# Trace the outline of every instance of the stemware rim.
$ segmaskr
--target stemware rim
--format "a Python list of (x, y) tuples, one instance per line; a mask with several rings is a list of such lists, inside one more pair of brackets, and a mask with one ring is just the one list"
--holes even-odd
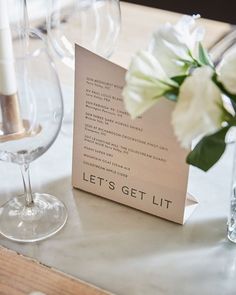
[[(15, 63), (14, 62), (37, 57), (41, 54), (43, 53), (50, 57), (47, 46), (47, 41), (45, 37), (38, 29), (34, 28), (23, 28), (20, 33), (23, 35), (24, 34), (30, 39), (36, 37), (32, 37), (32, 35), (37, 37), (36, 38), (42, 43), (36, 49), (30, 50), (29, 46), (27, 44), (26, 48), (27, 50), (22, 55), (18, 55), (14, 56), (14, 60), (11, 62)], [(6, 61), (2, 59), (0, 59), (0, 63), (5, 63)]]
[[(114, 31), (113, 42), (114, 44), (111, 49), (104, 52), (104, 50), (100, 51), (96, 51), (96, 49), (90, 48), (84, 44), (69, 40), (67, 36), (63, 33), (63, 29), (61, 29), (62, 24), (67, 23), (62, 21), (61, 21), (55, 25), (52, 21), (53, 15), (53, 11), (49, 10), (47, 16), (46, 20), (47, 32), (47, 40), (50, 47), (55, 55), (65, 64), (71, 68), (74, 68), (74, 62), (75, 58), (74, 54), (70, 52), (65, 44), (61, 44), (62, 39), (67, 41), (65, 42), (73, 47), (78, 44), (103, 57), (109, 59), (112, 54), (117, 46), (117, 44), (121, 30), (121, 17), (122, 19), (121, 13), (120, 0), (112, 0), (117, 6), (117, 13), (119, 21), (116, 24), (116, 28)], [(60, 33), (60, 37), (54, 37), (54, 31), (55, 27)], [(64, 7), (57, 8), (57, 10), (62, 10)], [(72, 13), (76, 13), (75, 9)], [(53, 6), (52, 1), (50, 6)], [(97, 1), (92, 1), (93, 3)], [(99, 0), (104, 1), (106, 0)]]

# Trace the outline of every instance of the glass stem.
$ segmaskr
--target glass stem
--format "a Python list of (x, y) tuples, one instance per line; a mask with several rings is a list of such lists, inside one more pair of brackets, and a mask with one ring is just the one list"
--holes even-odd
[(22, 165), (21, 166), (21, 172), (23, 183), (24, 189), (24, 193), (26, 205), (26, 207), (31, 207), (33, 204), (34, 203), (32, 193), (30, 178), (29, 165), (30, 164), (24, 164)]

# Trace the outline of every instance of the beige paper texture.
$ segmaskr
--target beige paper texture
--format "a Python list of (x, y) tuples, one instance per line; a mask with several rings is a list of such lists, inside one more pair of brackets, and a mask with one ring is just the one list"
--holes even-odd
[(125, 76), (126, 70), (100, 57), (81, 47), (76, 44), (75, 87), (74, 140), (73, 149), (73, 165), (72, 182), (75, 187), (169, 220), (183, 224), (196, 206), (196, 200), (190, 200), (186, 199), (189, 167), (185, 162), (187, 153), (179, 145), (175, 138), (171, 124), (171, 113), (175, 103), (163, 98), (151, 109), (138, 119), (132, 120), (125, 110), (122, 98), (122, 89), (125, 83)]

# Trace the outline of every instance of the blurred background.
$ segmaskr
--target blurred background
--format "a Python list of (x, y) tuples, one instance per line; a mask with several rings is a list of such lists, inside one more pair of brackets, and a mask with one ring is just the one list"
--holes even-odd
[[(182, 13), (187, 14), (195, 14), (199, 13), (202, 17), (221, 21), (228, 22), (232, 24), (236, 24), (236, 15), (234, 6), (235, 1), (231, 0), (200, 1), (196, 0), (154, 0), (122, 0), (126, 2), (134, 3), (148, 6)], [(28, 0), (29, 9), (31, 14), (31, 18), (37, 18), (45, 14), (46, 5), (48, 2), (48, 0)], [(70, 0), (62, 0), (66, 6), (72, 1)], [(91, 2), (91, 0), (77, 0), (83, 2)], [(8, 0), (14, 3), (19, 0)]]
[(235, 0), (217, 0), (213, 1), (209, 0), (205, 1), (191, 0), (154, 0), (156, 1), (150, 0), (124, 0), (124, 2), (128, 2), (140, 4), (158, 8), (182, 13), (187, 14), (197, 14), (199, 13), (202, 17), (227, 22), (234, 24), (236, 23)]

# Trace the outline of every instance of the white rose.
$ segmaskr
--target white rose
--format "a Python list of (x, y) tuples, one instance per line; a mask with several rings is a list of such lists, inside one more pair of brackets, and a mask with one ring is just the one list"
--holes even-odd
[(232, 51), (224, 57), (219, 67), (219, 77), (218, 79), (230, 93), (235, 94), (236, 94), (236, 49), (235, 49)]
[(131, 62), (129, 69), (126, 75), (126, 86), (124, 87), (123, 94), (126, 109), (132, 118), (139, 116), (157, 102), (157, 98), (161, 97), (165, 92), (173, 88), (178, 86), (175, 82), (168, 78), (158, 61), (153, 55), (146, 51), (141, 51), (135, 55)]
[(169, 23), (162, 25), (159, 30), (154, 33), (149, 46), (149, 51), (157, 58), (169, 77), (185, 74), (189, 67), (189, 64), (184, 61), (193, 62), (193, 56), (199, 41), (203, 40), (204, 32), (201, 27), (194, 28), (195, 21), (194, 17), (187, 16), (183, 16), (180, 20), (176, 25), (172, 25)]
[(187, 78), (180, 87), (180, 91), (178, 101), (172, 115), (172, 123), (176, 135), (183, 147), (189, 148), (193, 139), (198, 136), (212, 133), (221, 127), (224, 113), (220, 90), (212, 80), (213, 70), (207, 66), (195, 69), (192, 75)]

